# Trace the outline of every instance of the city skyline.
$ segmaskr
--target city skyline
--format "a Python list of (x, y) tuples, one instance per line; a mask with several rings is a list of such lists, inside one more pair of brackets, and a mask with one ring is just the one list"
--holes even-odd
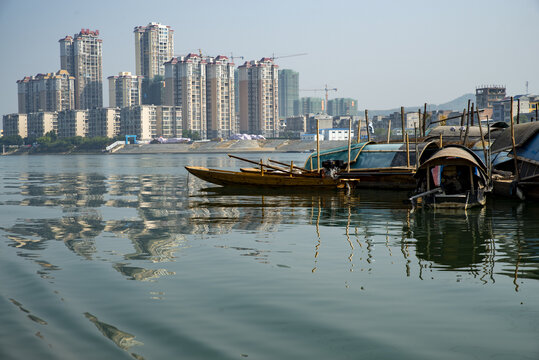
[[(237, 67), (248, 61), (274, 55), (279, 69), (292, 69), (300, 74), (300, 89), (321, 88), (326, 85), (340, 89), (329, 98), (354, 98), (359, 100), (359, 109), (384, 109), (421, 104), (427, 102), (435, 104), (451, 100), (465, 93), (472, 93), (476, 86), (486, 83), (506, 84), (508, 94), (524, 94), (528, 80), (530, 93), (539, 93), (538, 47), (533, 45), (533, 34), (538, 34), (539, 1), (523, 0), (511, 4), (500, 1), (455, 2), (434, 4), (426, 1), (405, 2), (385, 1), (375, 4), (360, 2), (336, 1), (329, 6), (321, 1), (287, 3), (278, 1), (261, 13), (262, 5), (234, 1), (224, 4), (210, 1), (203, 5), (186, 2), (162, 2), (151, 6), (143, 2), (108, 3), (97, 1), (83, 12), (70, 7), (66, 1), (20, 3), (6, 0), (0, 6), (0, 17), (7, 28), (17, 29), (1, 40), (6, 54), (14, 54), (3, 59), (0, 113), (5, 114), (17, 112), (17, 80), (40, 73), (56, 72), (61, 69), (58, 54), (58, 40), (83, 28), (99, 30), (103, 45), (103, 98), (108, 106), (108, 85), (106, 79), (121, 72), (136, 72), (133, 28), (157, 22), (170, 26), (175, 32), (175, 56), (200, 51), (205, 55), (244, 56), (234, 61)], [(185, 14), (203, 13), (207, 26), (199, 27), (200, 17)], [(65, 15), (57, 18), (56, 5), (63, 5)], [(322, 97), (323, 93), (303, 93), (299, 95)], [(33, 23), (29, 30), (20, 28), (20, 24)], [(299, 53), (308, 55), (278, 58)]]

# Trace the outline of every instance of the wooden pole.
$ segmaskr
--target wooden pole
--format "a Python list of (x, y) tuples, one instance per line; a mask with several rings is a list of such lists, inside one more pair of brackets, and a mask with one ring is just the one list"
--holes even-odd
[(517, 111), (516, 124), (519, 124), (520, 107), (520, 97), (517, 101)]
[(404, 112), (404, 107), (401, 106), (401, 117), (402, 135), (402, 141), (404, 144), (405, 140), (405, 129)]
[(465, 134), (463, 142), (463, 144), (465, 147), (468, 139), (469, 128), (470, 124), (470, 112), (467, 113), (466, 127)]
[(419, 157), (418, 142), (417, 133), (418, 129), (415, 125), (414, 127), (414, 131), (415, 147), (416, 163), (415, 165), (416, 171), (419, 165)]
[(536, 113), (535, 120), (536, 122), (539, 121), (539, 103), (536, 104), (535, 113)]
[(347, 168), (347, 172), (350, 172), (350, 168), (351, 152), (351, 134), (352, 122), (352, 118), (350, 117), (349, 123), (348, 142), (348, 155)]
[[(361, 124), (360, 118), (359, 120), (358, 118), (357, 134), (357, 139), (356, 143), (360, 143)], [(368, 110), (365, 110), (366, 115), (368, 112)]]
[[(487, 154), (484, 136), (483, 135), (482, 127), (480, 119), (480, 117), (478, 109), (476, 109), (476, 113), (477, 113), (479, 127), (483, 150), (485, 162), (485, 164), (487, 167), (488, 169), (488, 165), (489, 159), (487, 159)], [(490, 147), (490, 144), (489, 145)]]
[(440, 133), (439, 142), (439, 147), (442, 148), (443, 146), (443, 135), (444, 134)]
[(406, 140), (406, 146), (407, 162), (407, 167), (410, 168), (410, 160), (409, 137), (407, 133), (406, 134), (405, 138)]
[(390, 141), (391, 125), (391, 120), (390, 118), (388, 123), (387, 138), (387, 142), (389, 145)]
[(472, 103), (471, 107), (470, 122), (470, 126), (474, 126), (474, 103)]
[[(368, 114), (368, 110), (365, 110), (365, 119), (366, 125), (367, 137), (367, 141), (371, 142), (370, 141), (370, 134), (369, 127)], [(359, 134), (358, 137), (359, 139)]]
[(317, 119), (316, 131), (317, 147), (317, 172), (320, 173), (320, 153), (319, 136), (319, 119)]
[(424, 103), (423, 121), (423, 137), (427, 136), (426, 135), (426, 129), (427, 111), (427, 103)]
[(513, 108), (513, 97), (511, 97), (511, 101), (510, 106), (511, 106), (510, 110), (511, 124), (511, 130), (512, 148), (514, 161), (516, 180), (518, 181), (520, 176), (519, 175), (518, 163), (516, 150), (515, 139), (514, 129)]
[(459, 131), (460, 135), (459, 137), (459, 141), (462, 140), (462, 129), (464, 126), (464, 119), (466, 111), (466, 109), (463, 109)]
[[(418, 127), (420, 132), (421, 132), (422, 126), (422, 120), (421, 113), (421, 109), (418, 109), (418, 116), (419, 120)], [(414, 136), (416, 136), (415, 134), (414, 132)], [(414, 127), (415, 129), (415, 126)]]

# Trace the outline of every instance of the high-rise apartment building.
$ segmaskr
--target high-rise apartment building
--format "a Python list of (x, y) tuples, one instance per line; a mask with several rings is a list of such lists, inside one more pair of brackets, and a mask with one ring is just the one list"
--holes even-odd
[(61, 69), (66, 71), (71, 75), (75, 77), (75, 109), (87, 109), (103, 106), (103, 87), (102, 64), (102, 40), (98, 38), (99, 34), (99, 30), (91, 31), (87, 29), (82, 29), (80, 33), (60, 39), (60, 47)]
[(320, 98), (312, 97), (304, 97), (296, 101), (294, 105), (294, 111), (298, 114), (318, 114), (324, 112), (324, 99)]
[(128, 106), (141, 105), (142, 82), (143, 76), (132, 75), (130, 72), (120, 72), (118, 76), (112, 76), (108, 77), (109, 85), (109, 107), (124, 107)]
[(283, 69), (279, 71), (279, 79), (278, 83), (279, 91), (278, 90), (279, 98), (279, 118), (284, 119), (300, 114), (294, 113), (294, 103), (299, 100), (299, 73), (295, 71), (288, 69)]
[(206, 107), (207, 111), (207, 134), (208, 138), (222, 137), (226, 138), (230, 136), (236, 131), (235, 100), (235, 74), (234, 63), (230, 62), (226, 56), (216, 56), (218, 57), (208, 59), (206, 66), (206, 79), (207, 83), (206, 88), (207, 94), (206, 99), (207, 103)]
[(165, 105), (174, 106), (181, 106), (182, 112), (183, 129), (198, 133), (202, 139), (207, 138), (207, 105), (206, 101), (207, 97), (206, 68), (207, 60), (196, 54), (189, 54), (185, 56), (174, 58), (165, 64), (165, 92), (164, 101)]
[(29, 76), (17, 81), (18, 93), (18, 113), (27, 113), (43, 111), (60, 111), (75, 108), (74, 99), (75, 79), (65, 70), (61, 70), (56, 73), (37, 74), (36, 76)]
[(358, 115), (358, 103), (357, 99), (345, 98), (336, 98), (328, 101), (327, 108), (327, 113), (333, 116), (350, 115), (354, 116)]
[(174, 55), (174, 31), (168, 26), (153, 22), (145, 26), (138, 26), (134, 28), (135, 42), (136, 75), (140, 75), (152, 80), (156, 75), (165, 76), (165, 62), (169, 61)]
[(15, 114), (8, 114), (3, 116), (3, 136), (14, 136), (18, 135), (23, 138), (26, 138), (28, 133), (27, 130), (27, 114), (13, 113)]
[(278, 112), (278, 66), (274, 64), (273, 59), (269, 58), (263, 58), (259, 61), (249, 61), (238, 67), (239, 73), (240, 123), (240, 131), (253, 134), (260, 134), (269, 137), (274, 137), (278, 135), (278, 127), (279, 123)]
[(494, 102), (503, 100), (506, 95), (506, 90), (505, 86), (492, 85), (490, 86), (482, 86), (476, 88), (476, 105), (478, 109), (492, 109)]

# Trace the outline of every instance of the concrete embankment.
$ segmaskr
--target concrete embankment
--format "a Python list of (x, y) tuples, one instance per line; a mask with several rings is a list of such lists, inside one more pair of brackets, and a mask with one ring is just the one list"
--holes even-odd
[[(316, 151), (316, 141), (287, 140), (228, 140), (219, 142), (215, 141), (174, 144), (135, 144), (125, 145), (113, 154), (134, 154), (157, 153), (234, 153), (257, 152), (309, 152)], [(324, 150), (342, 146), (347, 146), (348, 141), (321, 141), (319, 149)]]

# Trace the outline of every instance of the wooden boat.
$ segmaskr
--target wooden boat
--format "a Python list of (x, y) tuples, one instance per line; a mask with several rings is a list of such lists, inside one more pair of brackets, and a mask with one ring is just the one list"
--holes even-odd
[(438, 149), (437, 143), (433, 141), (426, 143), (401, 143), (377, 144), (370, 142), (357, 143), (350, 146), (350, 168), (348, 172), (348, 147), (344, 146), (320, 152), (320, 156), (314, 152), (306, 161), (304, 168), (308, 170), (315, 170), (318, 165), (318, 157), (320, 157), (320, 165), (324, 172), (335, 172), (340, 179), (347, 180), (353, 183), (355, 187), (364, 188), (393, 189), (413, 189), (417, 186), (414, 176), (417, 166), (424, 161), (434, 152)]
[(465, 209), (476, 206), (483, 206), (486, 202), (485, 192), (489, 190), (487, 171), (486, 167), (479, 157), (472, 150), (460, 145), (448, 145), (435, 153), (419, 167), (416, 176), (418, 180), (416, 194), (410, 198), (413, 206), (419, 205), (434, 208)]
[(493, 144), (491, 149), (496, 159), (502, 159), (493, 163), (494, 169), (493, 181), (494, 193), (497, 195), (517, 197), (521, 199), (539, 199), (539, 122), (529, 122), (531, 123), (519, 124), (514, 125), (514, 143), (510, 128), (506, 129), (496, 140)]
[(316, 188), (343, 188), (346, 186), (345, 182), (335, 178), (322, 176), (321, 174), (296, 174), (273, 171), (275, 172), (255, 171), (240, 172), (193, 166), (185, 166), (186, 170), (197, 177), (208, 182), (219, 185), (236, 186), (252, 186), (275, 187), (293, 187), (298, 188), (302, 187), (307, 189)]

